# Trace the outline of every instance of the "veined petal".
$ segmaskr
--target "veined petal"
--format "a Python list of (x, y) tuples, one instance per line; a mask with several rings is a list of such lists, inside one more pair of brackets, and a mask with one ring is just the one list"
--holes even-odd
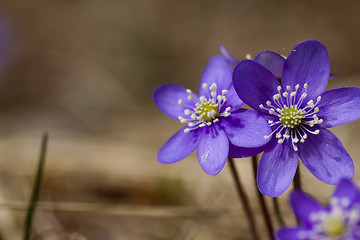
[(302, 237), (304, 232), (308, 231), (307, 230), (306, 228), (302, 227), (284, 227), (286, 228), (281, 228), (281, 229), (277, 231), (276, 236), (278, 240), (307, 240)]
[(235, 67), (233, 75), (233, 79), (234, 87), (238, 95), (244, 102), (255, 110), (266, 112), (266, 111), (260, 109), (259, 106), (261, 104), (265, 104), (268, 100), (272, 100), (274, 95), (278, 93), (276, 88), (280, 85), (279, 82), (273, 74), (268, 70), (264, 67), (257, 63), (251, 60), (243, 60)]
[(239, 147), (234, 145), (230, 143), (229, 148), (229, 157), (234, 158), (244, 158), (253, 156), (258, 154), (262, 152), (266, 149), (267, 149), (268, 145), (266, 144), (260, 147), (255, 148), (251, 148)]
[(336, 126), (356, 120), (360, 118), (360, 88), (356, 87), (348, 87), (344, 88), (333, 89), (325, 92), (321, 95), (321, 100), (318, 105), (320, 110), (318, 114), (317, 114), (320, 119), (323, 119), (323, 123), (320, 124), (320, 127), (324, 128), (328, 128)]
[(239, 61), (229, 53), (229, 51), (222, 45), (220, 45), (219, 48), (221, 53), (229, 63), (235, 66)]
[(231, 85), (228, 90), (228, 92), (225, 96), (227, 100), (222, 107), (222, 109), (224, 109), (229, 106), (231, 107), (231, 110), (228, 112), (232, 112), (235, 111), (240, 108), (244, 105), (244, 102), (240, 99), (235, 90), (232, 84)]
[(198, 141), (200, 133), (197, 129), (184, 134), (184, 129), (187, 127), (184, 127), (177, 132), (169, 139), (167, 141), (161, 148), (158, 153), (157, 157), (158, 161), (165, 164), (169, 164), (177, 162), (183, 159), (192, 153), (196, 149), (198, 145)]
[(317, 213), (326, 209), (319, 203), (314, 199), (301, 191), (297, 190), (295, 190), (291, 192), (290, 199), (290, 203), (296, 217), (306, 224), (307, 226), (311, 226), (312, 224), (311, 217), (312, 213)]
[(269, 139), (264, 140), (264, 136), (269, 135), (271, 132), (269, 125), (266, 121), (260, 114), (255, 111), (246, 109), (240, 109), (235, 112), (232, 112), (230, 116), (222, 119), (219, 123), (226, 133), (231, 143), (236, 146), (249, 148), (258, 147), (265, 145), (269, 140)]
[(274, 52), (270, 51), (264, 51), (260, 53), (254, 58), (254, 61), (265, 67), (267, 69), (272, 72), (273, 75), (278, 79), (280, 79), (282, 75), (284, 65), (285, 61), (285, 58), (278, 54)]
[(265, 195), (272, 197), (276, 197), (280, 195), (288, 188), (292, 181), (294, 177), (298, 163), (298, 154), (293, 149), (290, 144), (288, 144), (287, 140), (282, 144), (278, 144), (277, 139), (273, 138), (270, 142), (268, 148), (264, 152), (260, 160), (258, 169), (257, 180), (257, 184), (260, 191)]
[(201, 130), (202, 131), (197, 151), (198, 160), (202, 168), (207, 174), (214, 175), (218, 174), (223, 168), (227, 160), (229, 149), (229, 141), (224, 131), (218, 128), (216, 124)]
[(196, 101), (198, 103), (198, 96), (193, 93), (193, 101), (187, 99), (189, 95), (184, 87), (178, 85), (172, 84), (164, 84), (155, 89), (153, 96), (153, 100), (159, 109), (168, 116), (177, 120), (179, 116), (188, 117), (184, 114), (184, 110), (188, 108), (178, 104), (179, 99), (183, 100), (184, 105), (194, 106)]
[(298, 145), (299, 147), (299, 154), (302, 161), (309, 171), (316, 177), (320, 180), (326, 183), (331, 184), (337, 184), (342, 178), (346, 178), (351, 179), (354, 173), (354, 167), (353, 162), (351, 158), (347, 152), (338, 138), (332, 133), (328, 130), (324, 129), (320, 129), (320, 133), (316, 135), (309, 134), (308, 137), (304, 143)]
[(203, 73), (200, 81), (199, 90), (199, 95), (202, 96), (208, 97), (209, 91), (208, 87), (206, 90), (202, 87), (204, 83), (208, 85), (209, 88), (214, 82), (217, 86), (217, 95), (221, 95), (221, 91), (224, 89), (228, 90), (232, 83), (232, 67), (224, 57), (220, 56), (213, 56), (209, 61)]
[(287, 58), (285, 62), (282, 77), (282, 86), (285, 87), (289, 85), (293, 90), (298, 83), (300, 85), (299, 92), (301, 95), (304, 91), (303, 85), (306, 83), (308, 84), (307, 95), (306, 99), (313, 100), (318, 96), (324, 91), (329, 79), (330, 73), (330, 62), (327, 50), (325, 46), (319, 42), (314, 40), (306, 40), (296, 45)]
[(360, 192), (356, 185), (350, 180), (348, 179), (342, 179), (337, 186), (332, 196), (332, 198), (336, 198), (340, 200), (340, 201), (343, 199), (348, 199), (349, 201), (349, 207), (350, 207), (355, 203), (359, 204), (360, 202)]

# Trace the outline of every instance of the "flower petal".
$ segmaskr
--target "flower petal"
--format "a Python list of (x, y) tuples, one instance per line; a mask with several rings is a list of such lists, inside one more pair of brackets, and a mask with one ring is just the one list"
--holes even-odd
[(333, 89), (325, 92), (321, 95), (321, 100), (318, 105), (320, 110), (317, 116), (321, 119), (323, 119), (323, 123), (319, 126), (323, 128), (328, 128), (336, 126), (356, 120), (360, 118), (360, 88), (356, 87), (348, 87), (344, 88)]
[(218, 128), (216, 124), (201, 130), (202, 131), (201, 136), (197, 150), (198, 160), (202, 168), (207, 174), (214, 175), (218, 174), (223, 168), (227, 160), (229, 149), (229, 141), (224, 131)]
[(257, 180), (257, 184), (260, 191), (264, 194), (271, 197), (276, 197), (280, 195), (288, 188), (292, 181), (294, 177), (298, 163), (298, 155), (288, 143), (287, 140), (282, 144), (278, 144), (276, 138), (273, 138), (270, 142), (268, 148), (264, 152), (260, 160), (258, 169)]
[(270, 51), (264, 51), (260, 53), (254, 58), (254, 61), (258, 63), (266, 68), (270, 71), (271, 71), (274, 76), (278, 79), (280, 79), (282, 75), (284, 65), (285, 61), (285, 58), (278, 54), (274, 52)]
[(332, 196), (332, 198), (336, 198), (340, 200), (345, 198), (349, 200), (349, 207), (350, 207), (355, 203), (360, 203), (360, 192), (358, 188), (351, 180), (347, 179), (342, 179), (337, 186)]
[(182, 98), (184, 105), (194, 106), (198, 99), (197, 95), (193, 94), (194, 101), (187, 100), (189, 95), (184, 87), (173, 84), (164, 84), (156, 88), (153, 94), (153, 100), (159, 109), (164, 113), (170, 117), (178, 120), (178, 116), (188, 117), (184, 115), (184, 111), (187, 107), (178, 104), (178, 100)]
[(285, 62), (282, 77), (282, 86), (285, 87), (289, 84), (294, 91), (296, 85), (299, 84), (300, 86), (299, 93), (302, 94), (304, 90), (303, 86), (306, 82), (309, 86), (307, 90), (307, 99), (314, 99), (324, 91), (329, 79), (330, 73), (330, 62), (327, 50), (324, 45), (317, 41), (313, 40), (306, 40), (296, 45), (287, 58)]
[(261, 104), (265, 105), (268, 100), (272, 101), (275, 94), (277, 94), (277, 86), (280, 86), (279, 82), (273, 74), (268, 70), (264, 67), (257, 63), (251, 60), (243, 60), (235, 67), (233, 75), (233, 81), (235, 89), (238, 95), (244, 102), (255, 110), (265, 112), (259, 108), (260, 103)]
[(189, 155), (197, 148), (200, 131), (196, 130), (191, 131), (187, 133), (184, 133), (184, 129), (187, 127), (184, 127), (177, 132), (169, 139), (167, 141), (161, 148), (158, 153), (157, 157), (158, 161), (165, 164), (169, 164), (177, 162), (183, 159)]
[(219, 48), (221, 53), (229, 63), (235, 66), (239, 61), (229, 53), (229, 51), (222, 45), (220, 45)]
[(232, 112), (230, 116), (222, 119), (219, 123), (226, 133), (229, 139), (231, 144), (241, 147), (245, 147), (249, 148), (262, 146), (267, 143), (269, 139), (265, 140), (263, 136), (269, 135), (271, 132), (269, 125), (266, 121), (260, 114), (255, 111), (246, 109), (240, 109), (235, 112)]
[(304, 164), (312, 174), (320, 180), (326, 183), (331, 184), (337, 184), (342, 178), (346, 178), (351, 179), (354, 173), (354, 167), (353, 162), (351, 158), (345, 149), (340, 141), (334, 134), (329, 131), (325, 129), (320, 129), (320, 133), (317, 135), (309, 134), (307, 138), (304, 143), (298, 144), (299, 148), (299, 154), (301, 159)]
[(277, 231), (276, 236), (278, 240), (306, 240), (302, 237), (302, 233), (307, 231), (307, 229), (303, 227), (288, 227), (284, 228), (281, 228), (281, 229)]
[(200, 96), (204, 96), (208, 98), (209, 92), (209, 88), (207, 88), (206, 90), (202, 87), (205, 82), (209, 87), (214, 83), (217, 85), (217, 95), (221, 95), (221, 91), (224, 89), (229, 89), (229, 88), (232, 84), (232, 67), (224, 57), (220, 56), (213, 56), (209, 61), (203, 73), (200, 81), (199, 90), (199, 94)]
[(325, 208), (319, 203), (311, 197), (301, 191), (297, 190), (293, 190), (291, 193), (290, 198), (290, 203), (295, 214), (297, 218), (304, 222), (307, 226), (311, 226), (312, 225), (311, 216), (312, 213), (316, 213), (325, 210)]
[(266, 144), (260, 147), (254, 148), (249, 148), (239, 147), (232, 144), (230, 144), (229, 147), (229, 157), (234, 158), (244, 158), (253, 156), (258, 154), (262, 152), (266, 149), (268, 145)]

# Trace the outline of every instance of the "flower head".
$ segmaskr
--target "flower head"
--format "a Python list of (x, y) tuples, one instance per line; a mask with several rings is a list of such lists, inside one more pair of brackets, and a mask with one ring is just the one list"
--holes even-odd
[(295, 214), (303, 223), (300, 227), (287, 227), (279, 230), (276, 235), (281, 240), (360, 240), (360, 193), (356, 186), (349, 180), (342, 179), (340, 182), (331, 198), (327, 207), (323, 206), (306, 194), (300, 191), (296, 190), (291, 193), (290, 200), (291, 205)]
[[(341, 178), (352, 178), (354, 171), (353, 161), (337, 137), (325, 128), (335, 126), (356, 120), (360, 117), (360, 89), (356, 87), (351, 87), (335, 89), (324, 92), (330, 75), (330, 62), (326, 48), (319, 42), (312, 40), (308, 40), (298, 44), (284, 61), (282, 69), (277, 67), (270, 70), (257, 62), (250, 60), (241, 61), (234, 69), (234, 86), (240, 98), (248, 105), (263, 115), (267, 120), (272, 129), (272, 133), (263, 137), (270, 140), (259, 163), (257, 182), (259, 189), (263, 194), (274, 197), (283, 193), (289, 186), (294, 176), (298, 163), (298, 156), (311, 173), (319, 179), (330, 184), (337, 184)], [(274, 70), (281, 75), (280, 81)]]
[(158, 161), (167, 164), (173, 163), (181, 160), (197, 149), (197, 154), (200, 165), (206, 173), (213, 175), (219, 173), (224, 166), (228, 157), (247, 157), (258, 153), (262, 151), (261, 147), (270, 140), (264, 139), (263, 136), (271, 133), (271, 130), (265, 119), (259, 116), (259, 114), (252, 110), (240, 109), (243, 104), (235, 92), (232, 81), (232, 67), (222, 56), (214, 56), (209, 62), (201, 78), (199, 90), (199, 96), (190, 90), (174, 84), (165, 84), (160, 86), (154, 91), (153, 98), (154, 102), (164, 113), (186, 125), (169, 139), (158, 152)]

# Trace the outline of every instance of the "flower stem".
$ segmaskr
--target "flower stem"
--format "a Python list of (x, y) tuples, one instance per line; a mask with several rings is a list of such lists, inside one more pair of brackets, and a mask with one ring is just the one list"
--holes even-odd
[(294, 178), (293, 183), (294, 188), (299, 190), (303, 190), (302, 189), (300, 174), (300, 166), (298, 165)]
[(251, 159), (252, 159), (252, 163), (253, 171), (255, 179), (255, 186), (257, 190), (257, 192), (256, 190), (259, 199), (263, 217), (266, 224), (266, 226), (269, 236), (271, 240), (275, 240), (274, 236), (273, 235), (273, 227), (268, 209), (266, 204), (265, 199), (261, 192), (258, 190), (256, 182), (257, 176), (257, 167), (258, 169), (257, 155), (253, 155)]
[[(294, 178), (293, 183), (294, 188), (298, 190), (302, 190), (301, 180), (300, 175), (300, 165), (298, 165), (297, 168)], [(300, 221), (296, 216), (296, 221), (298, 225), (300, 222)]]
[(273, 199), (273, 205), (275, 213), (278, 223), (281, 227), (285, 225), (285, 223), (280, 210), (280, 206), (278, 200), (277, 196), (276, 198), (275, 196)]
[(33, 217), (35, 209), (38, 199), (40, 191), (40, 187), (42, 179), (44, 166), (45, 162), (46, 151), (47, 145), (48, 135), (45, 133), (42, 138), (42, 141), (40, 154), (38, 166), (35, 181), (33, 187), (33, 189), (31, 199), (28, 208), (25, 221), (24, 230), (24, 234), (23, 239), (26, 240), (30, 239), (30, 235), (32, 224)]
[(258, 240), (260, 239), (257, 232), (255, 222), (254, 216), (249, 203), (248, 197), (245, 192), (241, 182), (237, 171), (235, 166), (234, 159), (229, 157), (228, 160), (230, 168), (236, 187), (242, 206), (247, 216), (251, 231), (253, 235), (254, 240)]

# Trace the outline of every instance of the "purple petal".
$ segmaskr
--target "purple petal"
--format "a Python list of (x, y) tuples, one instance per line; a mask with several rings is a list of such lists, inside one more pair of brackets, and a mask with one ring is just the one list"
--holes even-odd
[(349, 200), (350, 205), (348, 206), (352, 206), (355, 203), (360, 203), (360, 192), (356, 185), (350, 180), (348, 179), (342, 179), (337, 186), (332, 196), (334, 198), (340, 199), (340, 200), (345, 198)]
[(222, 107), (222, 109), (224, 109), (229, 106), (231, 106), (231, 108), (230, 112), (236, 111), (244, 105), (244, 102), (240, 99), (235, 90), (233, 86), (234, 85), (231, 85), (228, 90), (228, 93), (223, 96), (225, 96), (227, 100), (225, 103)]
[(221, 53), (229, 63), (235, 66), (239, 61), (231, 55), (227, 49), (222, 45), (220, 45), (219, 48)]
[(278, 240), (308, 240), (303, 238), (302, 237), (302, 232), (306, 232), (307, 230), (306, 228), (302, 227), (291, 227), (287, 228), (281, 228), (281, 229), (277, 231), (276, 236)]
[(328, 128), (336, 126), (356, 120), (360, 118), (360, 88), (356, 87), (348, 87), (344, 88), (333, 89), (325, 92), (321, 95), (321, 100), (318, 105), (320, 110), (317, 116), (321, 119), (323, 119), (323, 123), (319, 126), (323, 128)]
[(313, 40), (308, 40), (297, 44), (287, 58), (285, 63), (283, 72), (282, 77), (282, 86), (285, 87), (289, 84), (294, 91), (296, 85), (299, 84), (300, 86), (299, 93), (302, 94), (303, 86), (306, 82), (308, 84), (307, 99), (314, 99), (324, 91), (329, 79), (330, 73), (330, 62), (327, 50), (324, 45), (317, 41)]
[(244, 158), (256, 155), (262, 152), (266, 149), (267, 149), (268, 145), (266, 144), (260, 147), (254, 148), (248, 148), (240, 147), (230, 144), (229, 147), (229, 157), (234, 158)]
[(317, 213), (317, 212), (325, 210), (325, 208), (319, 203), (311, 197), (301, 191), (297, 190), (295, 190), (291, 192), (290, 199), (290, 203), (295, 214), (297, 218), (304, 222), (307, 226), (311, 226), (312, 225), (311, 216), (312, 213)]
[(286, 140), (283, 144), (278, 144), (276, 138), (273, 138), (270, 142), (268, 148), (264, 152), (260, 160), (259, 165), (257, 178), (257, 182), (259, 190), (264, 194), (271, 197), (276, 197), (280, 195), (288, 188), (292, 181), (294, 177), (298, 163), (298, 155), (288, 143)]
[(218, 174), (223, 168), (227, 160), (229, 149), (229, 141), (224, 131), (220, 129), (215, 125), (210, 126), (212, 127), (207, 127), (202, 130), (201, 136), (197, 150), (198, 160), (202, 168), (207, 174), (214, 175)]
[(266, 68), (270, 71), (271, 71), (274, 76), (278, 79), (280, 79), (282, 75), (284, 65), (285, 61), (285, 58), (278, 54), (274, 52), (268, 51), (264, 51), (260, 53), (254, 58), (254, 61), (258, 63)]
[(233, 81), (235, 89), (239, 97), (247, 104), (255, 110), (262, 111), (259, 107), (260, 104), (266, 105), (266, 101), (272, 101), (275, 94), (277, 94), (277, 86), (280, 86), (279, 82), (273, 74), (268, 70), (264, 67), (257, 63), (251, 60), (243, 60), (235, 67), (233, 75)]
[(222, 119), (219, 123), (226, 133), (231, 143), (236, 146), (249, 148), (258, 147), (265, 145), (270, 139), (265, 140), (263, 136), (269, 135), (271, 132), (269, 125), (266, 121), (260, 114), (255, 111), (246, 109), (240, 109), (235, 112), (232, 112), (230, 116)]
[[(209, 61), (203, 73), (200, 81), (199, 90), (199, 95), (202, 96), (208, 97), (209, 93), (209, 88), (214, 82), (217, 86), (217, 95), (221, 95), (221, 91), (224, 89), (228, 90), (229, 88), (232, 84), (232, 67), (223, 56), (213, 56)], [(205, 82), (209, 86), (206, 90), (202, 87)]]
[(198, 130), (194, 130), (184, 134), (184, 129), (188, 126), (186, 126), (174, 134), (161, 148), (158, 153), (157, 157), (158, 161), (165, 164), (169, 164), (177, 162), (183, 159), (193, 152), (198, 146), (199, 132)]
[(330, 74), (329, 80), (333, 80), (337, 78), (339, 76), (335, 74)]
[(317, 135), (309, 134), (307, 138), (304, 143), (298, 144), (300, 157), (304, 164), (313, 175), (322, 181), (329, 184), (337, 184), (342, 178), (346, 178), (351, 179), (354, 173), (354, 167), (352, 159), (344, 148), (342, 144), (338, 138), (333, 134), (329, 131), (325, 129), (320, 129), (320, 133)]
[(177, 85), (171, 84), (164, 84), (155, 89), (153, 96), (153, 100), (159, 109), (168, 116), (177, 120), (179, 116), (188, 117), (184, 115), (184, 110), (188, 108), (178, 104), (178, 100), (182, 98), (184, 105), (194, 106), (198, 99), (197, 95), (193, 94), (194, 100), (192, 101), (188, 100), (188, 94), (185, 88)]

